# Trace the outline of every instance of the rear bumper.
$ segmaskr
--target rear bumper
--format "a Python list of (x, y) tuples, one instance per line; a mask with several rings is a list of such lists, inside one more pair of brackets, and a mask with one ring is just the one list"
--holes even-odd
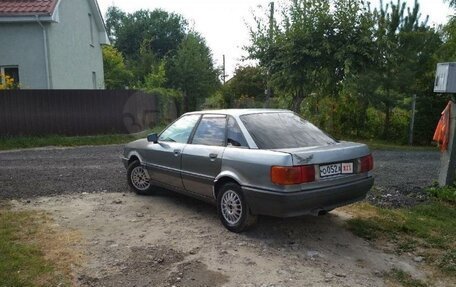
[(316, 214), (320, 211), (329, 211), (335, 208), (359, 201), (365, 198), (366, 195), (373, 185), (374, 181), (373, 177), (369, 177), (364, 179), (349, 183), (325, 188), (311, 190), (291, 193), (282, 193), (262, 190), (249, 187), (243, 187), (244, 194), (251, 210), (253, 214), (274, 216), (279, 217), (291, 217), (309, 214)]

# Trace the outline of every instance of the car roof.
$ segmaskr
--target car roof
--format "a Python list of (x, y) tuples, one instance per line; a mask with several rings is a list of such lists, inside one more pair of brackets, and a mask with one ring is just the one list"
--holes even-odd
[(290, 112), (292, 111), (281, 109), (221, 109), (219, 110), (207, 110), (192, 112), (187, 113), (184, 115), (197, 114), (219, 114), (235, 116), (239, 116), (249, 114), (271, 113), (284, 112)]

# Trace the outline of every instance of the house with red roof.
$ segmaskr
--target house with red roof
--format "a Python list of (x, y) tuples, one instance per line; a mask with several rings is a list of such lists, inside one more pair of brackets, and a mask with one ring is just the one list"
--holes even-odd
[(109, 43), (103, 19), (98, 5), (97, 0), (0, 0), (0, 73), (8, 75), (14, 79), (21, 89), (104, 89), (104, 80), (102, 46)]

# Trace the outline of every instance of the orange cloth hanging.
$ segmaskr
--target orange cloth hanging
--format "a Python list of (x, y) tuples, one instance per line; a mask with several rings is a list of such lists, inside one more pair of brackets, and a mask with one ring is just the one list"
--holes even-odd
[(433, 140), (437, 142), (439, 146), (439, 147), (442, 152), (448, 149), (450, 129), (451, 106), (451, 102), (450, 101), (442, 113), (436, 129), (434, 135)]

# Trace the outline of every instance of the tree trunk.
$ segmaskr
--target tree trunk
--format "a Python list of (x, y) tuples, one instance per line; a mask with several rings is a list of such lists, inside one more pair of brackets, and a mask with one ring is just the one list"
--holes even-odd
[(356, 131), (356, 134), (359, 139), (361, 136), (361, 131), (364, 131), (365, 129), (368, 118), (367, 117), (367, 110), (369, 107), (369, 103), (366, 99), (366, 97), (364, 93), (361, 94), (361, 98), (360, 100), (362, 105), (360, 106), (362, 107), (359, 115), (358, 116)]
[(184, 113), (189, 112), (189, 100), (188, 96), (187, 91), (184, 91), (183, 94), (183, 103)]
[(386, 104), (385, 115), (384, 128), (383, 133), (383, 137), (384, 139), (388, 139), (389, 137), (390, 126), (391, 118), (391, 105), (388, 101)]
[(181, 106), (178, 99), (176, 98), (173, 99), (176, 111), (176, 116), (179, 117), (181, 116)]
[(299, 114), (300, 113), (301, 105), (304, 99), (304, 92), (302, 88), (299, 88), (296, 92), (293, 98), (292, 109), (294, 112)]

